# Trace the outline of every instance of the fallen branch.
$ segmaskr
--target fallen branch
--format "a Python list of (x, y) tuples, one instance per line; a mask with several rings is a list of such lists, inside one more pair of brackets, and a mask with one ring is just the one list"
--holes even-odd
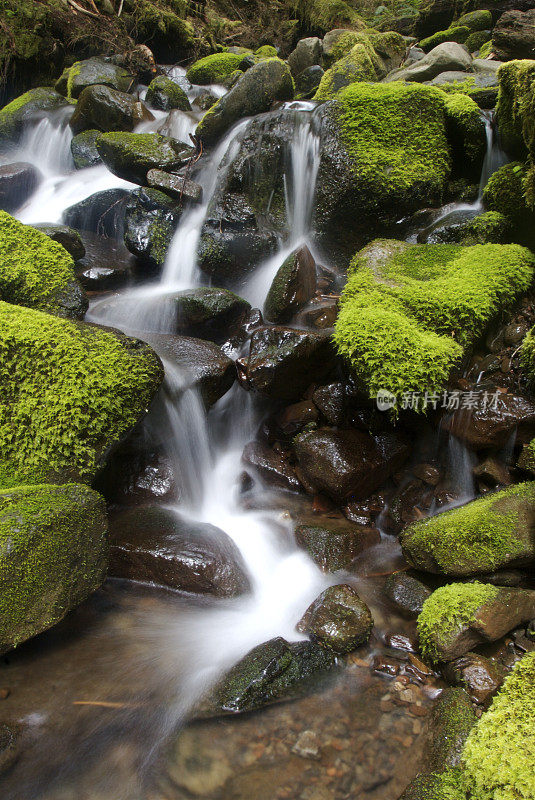
[(99, 15), (86, 9), (85, 9), (75, 2), (75, 0), (67, 0), (67, 1), (72, 8), (81, 13), (83, 13), (90, 16), (94, 18), (98, 18), (100, 16)]
[(117, 709), (124, 708), (134, 708), (137, 706), (133, 704), (116, 702), (96, 701), (73, 701), (73, 705), (92, 706), (100, 707)]

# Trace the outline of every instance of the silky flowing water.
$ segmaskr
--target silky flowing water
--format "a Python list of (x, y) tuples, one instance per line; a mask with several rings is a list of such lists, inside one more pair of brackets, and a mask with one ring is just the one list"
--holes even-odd
[[(403, 566), (396, 538), (386, 536), (361, 558), (353, 574), (324, 575), (294, 542), (291, 511), (311, 512), (310, 499), (269, 491), (259, 484), (248, 492), (246, 505), (240, 493), (243, 448), (254, 436), (269, 406), (236, 384), (207, 415), (195, 390), (182, 391), (188, 376), (178, 365), (164, 359), (166, 382), (144, 425), (147, 433), (164, 442), (180, 494), (169, 508), (192, 521), (213, 524), (227, 533), (240, 550), (250, 575), (252, 594), (233, 600), (198, 597), (112, 580), (57, 627), (6, 656), (0, 675), (0, 685), (10, 692), (0, 703), (0, 713), (18, 721), (23, 731), (21, 753), (4, 782), (2, 796), (8, 800), (171, 800), (204, 796), (210, 800), (297, 798), (304, 800), (365, 797), (394, 800), (417, 770), (425, 717), (436, 691), (436, 679), (415, 677), (409, 687), (411, 638), (415, 626), (393, 615), (380, 592), (386, 575)], [(300, 638), (294, 627), (309, 604), (327, 585), (344, 581), (352, 583), (371, 607), (376, 625), (370, 644), (353, 655), (308, 696), (241, 717), (188, 722), (198, 702), (220, 676), (254, 646), (279, 635), (293, 642)], [(169, 249), (160, 280), (95, 300), (87, 316), (88, 321), (111, 325), (158, 345), (152, 334), (173, 332), (173, 293), (203, 284), (196, 256), (202, 226), (215, 192), (238, 151), (249, 121), (238, 123), (210, 155), (203, 157), (197, 180), (203, 188), (203, 202), (184, 212)], [(64, 113), (41, 120), (27, 132), (18, 151), (8, 159), (33, 161), (43, 173), (42, 183), (18, 216), (24, 222), (59, 222), (66, 207), (106, 188), (135, 188), (100, 166), (73, 172), (70, 156), (70, 130)], [(287, 151), (285, 184), (288, 231), (275, 256), (259, 266), (240, 293), (260, 308), (279, 265), (301, 243), (314, 248), (311, 226), (321, 133), (312, 103), (293, 103), (283, 108), (294, 130)], [(142, 129), (165, 130), (187, 142), (196, 118), (179, 111), (158, 115)], [(317, 752), (305, 756), (299, 740), (305, 730), (317, 744)], [(405, 648), (391, 649), (390, 634), (409, 636)], [(171, 77), (183, 83), (183, 70), (174, 70)]]

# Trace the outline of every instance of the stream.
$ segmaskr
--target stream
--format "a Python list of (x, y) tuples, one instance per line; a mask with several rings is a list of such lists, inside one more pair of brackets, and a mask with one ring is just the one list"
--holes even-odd
[[(186, 521), (212, 524), (226, 532), (240, 551), (251, 581), (252, 593), (233, 600), (191, 596), (119, 580), (108, 580), (103, 588), (55, 628), (6, 656), (0, 684), (10, 691), (1, 708), (19, 720), (24, 731), (22, 752), (5, 780), (3, 800), (171, 800), (199, 798), (210, 800), (269, 800), (273, 798), (394, 800), (417, 771), (425, 718), (442, 683), (436, 676), (410, 672), (414, 624), (396, 615), (381, 592), (386, 575), (404, 566), (397, 540), (382, 530), (379, 542), (365, 552), (353, 573), (324, 574), (294, 541), (292, 511), (312, 513), (311, 498), (267, 489), (256, 479), (245, 495), (241, 492), (243, 447), (254, 438), (269, 407), (237, 384), (207, 413), (196, 389), (185, 389), (187, 375), (160, 350), (165, 369), (165, 384), (143, 427), (164, 444), (180, 496), (162, 505)], [(351, 655), (310, 694), (250, 715), (189, 721), (198, 702), (226, 671), (256, 645), (279, 635), (292, 642), (304, 637), (294, 629), (306, 608), (329, 585), (342, 582), (351, 583), (371, 607), (376, 624), (370, 644)], [(174, 293), (206, 284), (196, 257), (202, 226), (215, 193), (237, 153), (250, 121), (239, 122), (211, 154), (202, 157), (195, 179), (203, 188), (203, 202), (184, 211), (172, 240), (160, 278), (93, 299), (86, 319), (146, 339), (159, 352), (158, 335), (174, 332)], [(73, 171), (67, 111), (59, 111), (28, 128), (18, 149), (8, 159), (33, 162), (43, 174), (40, 186), (16, 216), (25, 223), (60, 222), (65, 208), (101, 190), (136, 187), (110, 173), (104, 165)], [(313, 103), (293, 103), (281, 111), (290, 119), (294, 136), (287, 143), (285, 186), (288, 237), (281, 238), (277, 254), (266, 260), (236, 292), (261, 309), (277, 268), (296, 247), (306, 243), (316, 256), (312, 224), (321, 135)], [(449, 461), (458, 503), (474, 497), (471, 454), (457, 439), (443, 440), (423, 429), (413, 458)], [(155, 119), (138, 130), (161, 129), (187, 143), (197, 121), (191, 114), (154, 112)], [(488, 144), (481, 186), (504, 161), (493, 137), (491, 119), (486, 119)], [(481, 209), (481, 193), (475, 203), (445, 207), (433, 225), (472, 216)], [(169, 76), (183, 84), (185, 71), (175, 68)], [(392, 635), (407, 638), (399, 648), (392, 647)], [(303, 743), (303, 731), (308, 732), (308, 752)], [(191, 100), (200, 87), (188, 87)]]

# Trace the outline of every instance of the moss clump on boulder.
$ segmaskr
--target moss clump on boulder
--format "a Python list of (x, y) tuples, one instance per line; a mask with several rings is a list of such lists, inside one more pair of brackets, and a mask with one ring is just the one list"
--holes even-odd
[(424, 39), (420, 40), (419, 45), (425, 52), (428, 52), (437, 46), (446, 42), (455, 42), (463, 44), (469, 36), (471, 32), (469, 27), (465, 25), (456, 25), (442, 31), (439, 31)]
[(148, 88), (146, 96), (146, 102), (150, 104), (153, 108), (164, 110), (178, 109), (184, 111), (191, 111), (190, 103), (186, 93), (178, 84), (166, 76), (161, 75), (152, 80)]
[(149, 0), (136, 0), (132, 14), (125, 16), (125, 22), (129, 31), (138, 43), (146, 44), (153, 52), (157, 63), (175, 63), (186, 56), (191, 54), (196, 44), (195, 31), (192, 24), (184, 18), (186, 13), (187, 5), (179, 0), (167, 0), (165, 4), (160, 0), (154, 3)]
[(21, 134), (24, 126), (38, 115), (41, 111), (51, 111), (68, 105), (67, 100), (51, 88), (39, 87), (30, 90), (13, 100), (0, 111), (0, 141), (16, 141)]
[(530, 173), (526, 168), (525, 164), (518, 162), (512, 162), (503, 166), (491, 176), (483, 192), (483, 201), (488, 210), (501, 213), (510, 221), (514, 239), (534, 249), (535, 244), (535, 208), (527, 201), (526, 197), (530, 192)]
[(480, 172), (486, 150), (486, 131), (479, 107), (475, 101), (465, 94), (455, 93), (445, 95), (445, 109), (448, 134), (451, 143), (454, 158), (464, 167), (467, 161), (473, 171)]
[(436, 773), (419, 775), (414, 779), (398, 800), (465, 800), (466, 794), (464, 788), (462, 771), (459, 767), (440, 773)]
[(98, 58), (91, 58), (86, 60), (75, 62), (72, 66), (65, 68), (61, 76), (56, 82), (55, 87), (56, 91), (70, 99), (77, 98), (85, 87), (91, 85), (106, 85), (123, 92), (127, 92), (133, 85), (135, 78), (124, 68)]
[(160, 169), (169, 170), (184, 165), (192, 155), (193, 149), (175, 139), (155, 133), (143, 133), (113, 132), (103, 134), (97, 138), (96, 143), (97, 150), (102, 160), (113, 173), (126, 180), (142, 184), (146, 182), (147, 172), (152, 169)]
[(30, 309), (0, 303), (0, 381), (2, 388), (0, 411), (0, 486), (4, 488), (31, 483), (78, 481), (83, 483), (91, 481), (112, 447), (117, 444), (145, 413), (163, 378), (161, 362), (148, 345), (115, 332), (65, 320)]
[(297, 17), (305, 23), (311, 34), (321, 35), (336, 28), (348, 28), (359, 30), (366, 27), (365, 23), (353, 7), (344, 0), (298, 0), (296, 9)]
[(457, 21), (457, 25), (469, 27), (471, 31), (482, 31), (491, 28), (493, 23), (491, 10), (486, 9), (476, 9), (478, 10), (470, 11), (462, 15)]
[(527, 379), (528, 385), (532, 391), (535, 387), (535, 328), (532, 328), (525, 337), (522, 343), (521, 350), (521, 364)]
[(238, 69), (243, 60), (243, 54), (237, 54), (225, 52), (209, 55), (194, 62), (188, 69), (186, 77), (191, 83), (199, 85), (205, 85), (222, 83), (227, 78), (236, 70)]
[(87, 297), (75, 277), (73, 259), (62, 245), (52, 240), (44, 233), (32, 227), (24, 225), (16, 220), (4, 211), (0, 211), (0, 298), (5, 301), (44, 311), (64, 317), (82, 318), (87, 308)]
[(527, 152), (535, 160), (535, 60), (518, 60), (505, 63), (498, 69), (499, 87), (499, 93), (496, 114), (502, 145), (511, 156), (524, 159)]
[(0, 492), (0, 572), (2, 579), (0, 586), (0, 655), (60, 621), (69, 611), (88, 597), (104, 581), (107, 567), (108, 549), (105, 504), (103, 498), (86, 486), (69, 484), (61, 486), (47, 485), (23, 486)]
[(447, 639), (472, 621), (474, 616), (481, 606), (498, 598), (500, 590), (495, 586), (475, 582), (463, 584), (459, 583), (447, 585), (438, 589), (425, 601), (417, 623), (420, 647), (422, 654), (434, 662), (441, 660), (442, 653), (439, 643)]
[(490, 709), (483, 715), (468, 737), (462, 756), (463, 776), (470, 798), (478, 800), (535, 800), (535, 772), (533, 768), (533, 761), (535, 750), (535, 652), (529, 652), (519, 661), (492, 702)]
[(318, 102), (324, 102), (332, 98), (337, 92), (353, 83), (360, 81), (376, 81), (385, 75), (385, 70), (373, 48), (366, 37), (362, 36), (362, 41), (354, 45), (350, 51), (333, 65), (322, 77), (319, 87), (313, 99)]
[(522, 483), (477, 499), (463, 506), (411, 524), (402, 534), (401, 541), (404, 555), (413, 566), (421, 570), (455, 576), (466, 576), (492, 572), (506, 566), (530, 563), (535, 556), (535, 543), (532, 532), (535, 522), (535, 483)]
[(277, 57), (278, 55), (277, 49), (271, 45), (263, 45), (254, 51), (254, 56), (259, 59)]
[(483, 333), (488, 323), (530, 285), (535, 265), (535, 257), (526, 249), (517, 245), (479, 245), (472, 247), (449, 245), (411, 245), (393, 240), (377, 240), (356, 254), (351, 264), (348, 282), (342, 294), (340, 313), (336, 323), (335, 340), (339, 353), (348, 360), (356, 376), (372, 398), (383, 388), (401, 398), (405, 393), (438, 391), (446, 381), (451, 369), (462, 357), (464, 349)]

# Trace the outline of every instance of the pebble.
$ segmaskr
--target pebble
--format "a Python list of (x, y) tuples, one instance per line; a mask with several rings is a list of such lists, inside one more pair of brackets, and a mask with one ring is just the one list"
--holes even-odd
[(293, 752), (303, 758), (318, 760), (321, 756), (319, 739), (316, 733), (311, 730), (305, 730), (300, 734), (292, 748), (292, 752)]

